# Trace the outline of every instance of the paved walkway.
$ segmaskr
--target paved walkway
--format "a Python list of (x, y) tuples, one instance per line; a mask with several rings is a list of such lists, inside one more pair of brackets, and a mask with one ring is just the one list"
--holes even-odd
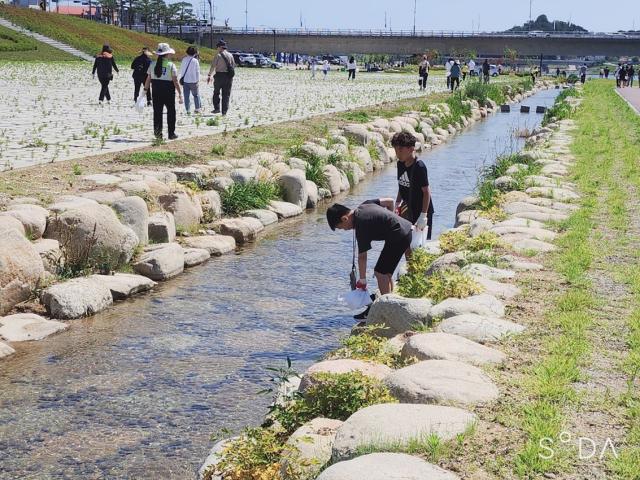
[(624, 99), (635, 109), (638, 114), (640, 114), (640, 88), (626, 87), (628, 88), (617, 88), (616, 90), (619, 95)]
[(93, 57), (70, 46), (40, 34), (36, 33), (14, 24), (4, 18), (0, 18), (0, 25), (18, 32), (44, 43), (87, 61), (93, 62), (94, 58)]

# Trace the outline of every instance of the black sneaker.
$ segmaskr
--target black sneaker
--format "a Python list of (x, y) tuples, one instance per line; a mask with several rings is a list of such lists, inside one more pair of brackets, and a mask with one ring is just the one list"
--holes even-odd
[(218, 109), (215, 109), (211, 112), (214, 114), (218, 114), (222, 112)]
[(368, 306), (364, 311), (359, 314), (353, 316), (354, 319), (359, 320), (366, 320), (369, 312), (370, 310), (370, 306)]
[(178, 138), (179, 137), (175, 134), (172, 134), (167, 137), (171, 140), (174, 140)]

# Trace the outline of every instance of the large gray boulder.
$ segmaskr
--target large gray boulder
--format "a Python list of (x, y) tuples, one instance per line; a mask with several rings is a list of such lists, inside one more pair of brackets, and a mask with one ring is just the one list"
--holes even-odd
[(430, 318), (429, 314), (432, 306), (430, 299), (415, 299), (407, 298), (392, 294), (383, 295), (383, 296), (372, 304), (371, 308), (366, 321), (366, 325), (376, 325), (380, 326), (377, 332), (380, 335), (389, 338), (424, 325), (430, 325)]
[[(299, 462), (306, 464), (305, 471), (310, 477), (315, 477), (321, 469), (331, 458), (332, 449), (337, 429), (341, 426), (343, 421), (325, 418), (315, 418), (298, 428), (289, 438), (287, 442), (287, 447), (291, 448), (294, 453), (294, 459)], [(285, 463), (288, 456), (285, 452)]]
[(474, 314), (464, 314), (451, 317), (445, 319), (436, 326), (437, 331), (461, 336), (476, 342), (483, 343), (497, 341), (509, 335), (519, 334), (525, 330), (524, 326), (493, 316), (486, 316)]
[(360, 410), (350, 416), (338, 430), (332, 453), (332, 461), (338, 461), (348, 459), (354, 456), (359, 448), (366, 446), (385, 448), (389, 445), (394, 445), (400, 448), (419, 439), (425, 440), (431, 435), (436, 435), (442, 441), (448, 441), (463, 433), (476, 422), (476, 415), (459, 408), (445, 406), (410, 404), (397, 404), (393, 403), (373, 405)]
[(467, 314), (475, 314), (489, 316), (496, 316), (500, 317), (504, 316), (505, 312), (504, 304), (494, 297), (486, 294), (480, 294), (461, 299), (453, 298), (449, 298), (432, 307), (429, 313), (430, 319), (442, 319), (455, 316)]
[(116, 201), (112, 203), (112, 207), (117, 214), (120, 220), (124, 225), (129, 227), (136, 234), (141, 245), (145, 245), (149, 242), (148, 233), (149, 210), (146, 203), (142, 198), (135, 196), (130, 196)]
[(278, 178), (278, 183), (282, 189), (284, 200), (288, 202), (296, 205), (304, 209), (307, 205), (308, 195), (306, 184), (305, 172), (294, 168), (283, 174)]
[(92, 278), (76, 278), (63, 283), (57, 284), (48, 288), (41, 294), (40, 301), (44, 305), (49, 316), (58, 319), (76, 319), (92, 315), (101, 311), (109, 307), (113, 302), (113, 298), (109, 289), (106, 285)]
[(522, 289), (514, 285), (496, 281), (483, 276), (472, 275), (473, 280), (482, 287), (483, 291), (490, 295), (503, 299), (510, 299), (520, 294)]
[(186, 237), (183, 241), (184, 245), (191, 248), (199, 249), (203, 249), (209, 252), (210, 255), (217, 256), (233, 252), (236, 248), (236, 242), (234, 237), (225, 235), (201, 235), (203, 236)]
[(206, 223), (214, 221), (222, 215), (222, 206), (220, 194), (214, 190), (200, 192), (197, 196), (202, 208), (203, 214), (203, 221)]
[(236, 183), (241, 184), (246, 184), (252, 181), (256, 180), (256, 170), (251, 168), (238, 168), (233, 170), (230, 174), (230, 178)]
[(373, 172), (374, 168), (372, 159), (369, 151), (366, 147), (360, 146), (356, 146), (352, 148), (352, 153), (356, 161), (363, 169), (365, 173), (369, 173)]
[(511, 279), (515, 278), (515, 272), (511, 270), (500, 269), (483, 264), (474, 263), (467, 265), (462, 268), (462, 272), (475, 277), (482, 277), (497, 281), (500, 280)]
[(21, 234), (19, 235), (25, 236), (26, 234), (25, 228), (21, 221), (16, 218), (5, 213), (0, 213), (0, 233), (6, 232), (10, 230), (14, 230)]
[(18, 231), (14, 229), (0, 231), (0, 315), (6, 314), (17, 304), (28, 299), (37, 285), (44, 273), (44, 267), (40, 256), (31, 243)]
[(299, 215), (303, 213), (303, 209), (299, 206), (288, 202), (278, 201), (272, 200), (269, 204), (269, 210), (277, 214), (278, 218), (288, 218), (293, 217)]
[(306, 189), (308, 194), (306, 208), (316, 208), (319, 198), (318, 186), (312, 181), (306, 179)]
[(185, 268), (195, 267), (193, 266), (199, 265), (207, 261), (211, 256), (208, 250), (197, 248), (184, 248), (184, 264)]
[(341, 374), (353, 372), (358, 372), (366, 376), (380, 380), (382, 380), (391, 373), (391, 368), (385, 365), (356, 359), (337, 359), (333, 360), (325, 360), (312, 365), (307, 370), (302, 377), (299, 390), (303, 391), (316, 384), (316, 380), (314, 379), (314, 375), (322, 373), (331, 374)]
[(159, 244), (166, 243), (170, 243), (174, 241), (176, 237), (176, 229), (175, 220), (173, 214), (169, 212), (158, 212), (151, 215), (148, 220), (148, 238), (151, 243)]
[(158, 196), (158, 201), (166, 211), (170, 212), (174, 215), (175, 225), (177, 230), (188, 231), (192, 230), (198, 227), (203, 217), (203, 212), (199, 202), (191, 198), (191, 196), (184, 191)]
[(326, 178), (327, 182), (327, 187), (330, 192), (332, 196), (338, 195), (341, 191), (342, 187), (342, 179), (339, 170), (333, 165), (325, 165), (323, 168), (323, 172)]
[(212, 225), (213, 229), (223, 235), (230, 236), (234, 238), (237, 244), (241, 245), (255, 240), (256, 236), (264, 227), (258, 219), (250, 218), (259, 224), (260, 228), (254, 223), (247, 221), (242, 218), (229, 218), (217, 221)]
[(92, 275), (91, 278), (107, 286), (111, 292), (112, 296), (114, 300), (123, 300), (133, 295), (151, 290), (157, 284), (145, 276), (123, 273), (116, 273), (113, 275)]
[(53, 239), (39, 239), (32, 244), (42, 260), (43, 265), (46, 271), (53, 274), (57, 274), (59, 269), (62, 265), (62, 252), (58, 241)]
[(492, 382), (479, 368), (460, 361), (444, 360), (425, 360), (398, 370), (389, 375), (385, 380), (392, 394), (402, 402), (423, 404), (427, 403), (466, 406), (471, 406), (488, 403), (497, 399), (499, 394), (497, 387)]
[(30, 313), (22, 313), (4, 317), (0, 317), (0, 336), (6, 340), (11, 342), (32, 341), (41, 340), (54, 333), (67, 329), (68, 325), (64, 323), (56, 321), (48, 320), (38, 315)]
[(325, 470), (318, 476), (316, 480), (460, 480), (458, 476), (439, 467), (414, 456), (398, 453), (373, 453), (334, 464)]
[(449, 360), (465, 362), (477, 365), (494, 364), (500, 364), (506, 359), (506, 355), (498, 350), (477, 343), (461, 336), (437, 332), (412, 335), (408, 339), (402, 348), (402, 358), (415, 358), (419, 360)]
[(181, 246), (176, 243), (169, 243), (160, 246), (150, 251), (143, 253), (137, 261), (132, 265), (135, 272), (156, 281), (163, 281), (175, 277), (184, 271), (184, 252)]
[(50, 217), (44, 237), (51, 238), (59, 241), (67, 263), (81, 267), (87, 264), (100, 266), (102, 268), (116, 269), (130, 261), (139, 242), (137, 235), (132, 230), (121, 223), (112, 209), (107, 206), (95, 203), (69, 209), (57, 216)]
[(0, 341), (0, 359), (13, 354), (15, 351), (12, 347)]
[(274, 212), (264, 209), (254, 209), (243, 212), (244, 217), (251, 217), (259, 220), (263, 225), (263, 226), (267, 226), (278, 222), (278, 215)]
[(350, 140), (355, 144), (366, 146), (368, 143), (370, 134), (366, 127), (360, 124), (349, 124), (343, 127), (343, 136)]
[(41, 238), (45, 231), (49, 212), (40, 206), (27, 204), (19, 204), (10, 206), (6, 214), (13, 217), (21, 222), (24, 227), (26, 235), (33, 240)]
[(113, 204), (117, 200), (125, 198), (125, 192), (119, 189), (114, 190), (96, 190), (80, 194), (81, 197), (93, 200), (99, 203), (109, 205)]

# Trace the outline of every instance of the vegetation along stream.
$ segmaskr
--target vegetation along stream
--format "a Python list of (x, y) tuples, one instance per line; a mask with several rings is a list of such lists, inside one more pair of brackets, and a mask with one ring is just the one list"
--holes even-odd
[[(283, 366), (288, 355), (299, 372), (337, 345), (353, 324), (350, 313), (336, 300), (347, 287), (351, 255), (351, 236), (329, 231), (322, 207), (264, 234), (257, 243), (234, 255), (216, 259), (156, 288), (153, 293), (117, 305), (101, 314), (74, 323), (69, 331), (23, 348), (1, 367), (0, 380), (0, 479), (54, 478), (192, 478), (210, 448), (210, 434), (222, 428), (236, 429), (261, 422), (271, 398), (256, 393), (268, 385), (268, 366)], [(474, 190), (479, 169), (500, 154), (518, 150), (523, 144), (512, 135), (515, 129), (537, 127), (543, 115), (520, 113), (517, 104), (510, 114), (496, 114), (449, 142), (423, 155), (428, 165), (436, 212), (433, 237), (453, 224), (457, 202)], [(368, 198), (396, 195), (395, 169), (391, 166), (360, 184), (340, 201), (353, 206)], [(525, 100), (526, 105), (551, 105), (558, 91), (547, 90)]]

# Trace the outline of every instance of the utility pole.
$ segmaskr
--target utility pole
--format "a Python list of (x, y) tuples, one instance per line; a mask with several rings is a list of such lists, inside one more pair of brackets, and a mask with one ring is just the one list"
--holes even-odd
[(207, 0), (210, 8), (210, 48), (214, 49), (213, 48), (214, 29), (213, 25), (214, 19), (214, 7), (213, 0)]
[(245, 0), (245, 31), (248, 31), (248, 0)]
[(531, 30), (532, 22), (532, 6), (533, 0), (530, 0), (529, 3), (530, 3), (529, 16), (529, 30)]
[(414, 0), (414, 4), (413, 21), (413, 36), (417, 35), (416, 34), (416, 18), (417, 4), (417, 0)]

